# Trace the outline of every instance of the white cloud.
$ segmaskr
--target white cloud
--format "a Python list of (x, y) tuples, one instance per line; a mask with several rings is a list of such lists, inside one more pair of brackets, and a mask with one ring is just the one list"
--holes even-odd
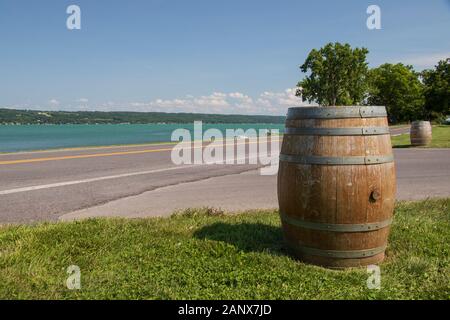
[(52, 106), (58, 106), (60, 103), (58, 100), (53, 98), (54, 99), (49, 100), (49, 104)]
[(407, 65), (413, 65), (415, 68), (420, 70), (423, 69), (433, 68), (440, 60), (443, 60), (447, 58), (450, 58), (450, 53), (446, 52), (447, 53), (439, 53), (423, 54), (419, 54), (411, 55), (401, 58), (403, 59), (397, 59), (393, 61), (396, 62), (400, 62)]
[(227, 100), (227, 94), (219, 92), (214, 92), (214, 93), (208, 96), (202, 96), (197, 98), (193, 98), (192, 101), (187, 100), (184, 100), (184, 103), (188, 102), (189, 104), (193, 104), (194, 106), (203, 107), (229, 107), (229, 103)]
[(234, 93), (230, 93), (229, 96), (233, 98), (240, 99), (244, 99), (242, 98), (246, 97), (243, 93), (237, 92), (232, 92)]
[[(284, 115), (288, 107), (306, 105), (300, 101), (302, 100), (295, 96), (296, 88), (290, 88), (280, 92), (267, 91), (253, 98), (241, 92), (233, 92), (229, 93), (215, 92), (207, 96), (200, 96), (196, 97), (189, 95), (183, 98), (171, 99), (168, 100), (158, 99), (148, 102), (131, 102), (126, 110), (141, 111), (176, 112), (211, 113), (236, 114), (255, 114)], [(122, 105), (121, 110), (124, 109)]]
[(111, 101), (99, 104), (94, 104), (84, 97), (77, 100), (78, 105), (62, 105), (56, 98), (49, 101), (50, 110), (83, 111), (127, 111), (150, 112), (170, 112), (201, 113), (267, 115), (286, 115), (287, 108), (295, 106), (305, 106), (309, 104), (303, 103), (300, 98), (295, 96), (296, 88), (289, 88), (283, 91), (266, 91), (258, 95), (252, 97), (242, 92), (214, 92), (209, 95), (196, 96), (190, 95), (172, 99), (156, 99), (149, 101), (136, 101), (123, 103)]

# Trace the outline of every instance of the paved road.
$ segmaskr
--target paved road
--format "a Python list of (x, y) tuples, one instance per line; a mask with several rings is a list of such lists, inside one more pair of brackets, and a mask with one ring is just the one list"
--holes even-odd
[[(31, 222), (43, 220), (56, 220), (62, 215), (69, 212), (102, 204), (113, 200), (140, 194), (163, 187), (248, 171), (259, 166), (246, 164), (238, 165), (174, 165), (171, 160), (172, 144), (164, 145), (133, 146), (106, 148), (95, 148), (0, 155), (0, 223), (21, 222)], [(165, 199), (169, 203), (174, 199)]]
[[(277, 207), (276, 194), (276, 176), (261, 176), (256, 169), (261, 166), (255, 164), (227, 165), (222, 164), (210, 165), (189, 165), (175, 166), (170, 159), (170, 151), (174, 145), (153, 145), (151, 146), (115, 147), (0, 155), (0, 223), (30, 222), (46, 220), (69, 219), (92, 216), (127, 216), (132, 217), (170, 214), (173, 210), (188, 207), (212, 206), (230, 210), (242, 210), (254, 208), (273, 208)], [(450, 149), (396, 149), (395, 153), (398, 171), (398, 199), (418, 199), (436, 196), (450, 196)]]

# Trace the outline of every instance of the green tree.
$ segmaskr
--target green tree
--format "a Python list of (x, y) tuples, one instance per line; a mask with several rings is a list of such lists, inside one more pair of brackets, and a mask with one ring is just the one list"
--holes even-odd
[(359, 104), (363, 101), (366, 90), (366, 77), (368, 70), (366, 59), (368, 52), (367, 48), (358, 48), (352, 49), (349, 44), (329, 43), (319, 50), (314, 49), (310, 52), (305, 62), (300, 68), (302, 72), (309, 73), (304, 79), (296, 84), (299, 88), (296, 95), (302, 95), (303, 99), (316, 102), (321, 105), (328, 106), (351, 105)]
[(387, 109), (390, 121), (394, 122), (409, 121), (421, 119), (424, 115), (424, 109), (423, 86), (419, 79), (419, 74), (415, 72), (411, 66), (406, 66), (400, 63), (396, 64), (391, 64), (387, 63), (370, 70), (369, 75), (369, 87), (367, 100), (367, 104), (372, 105), (384, 105)]
[(424, 95), (425, 97), (425, 108), (429, 117), (434, 117), (442, 115), (450, 114), (450, 58), (440, 61), (434, 70), (426, 70), (422, 72), (422, 76), (425, 87)]

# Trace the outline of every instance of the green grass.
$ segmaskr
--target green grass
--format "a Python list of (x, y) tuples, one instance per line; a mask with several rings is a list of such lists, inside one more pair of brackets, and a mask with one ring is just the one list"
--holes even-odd
[[(450, 299), (450, 199), (398, 203), (385, 263), (381, 264), (381, 290), (369, 290), (366, 285), (368, 274), (365, 269), (335, 271), (301, 263), (291, 257), (285, 252), (277, 211), (250, 212), (234, 215), (225, 215), (218, 211), (204, 209), (192, 210), (168, 218), (130, 219), (97, 219), (68, 223), (48, 223), (35, 226), (5, 226), (0, 228), (0, 299), (9, 299), (200, 299)], [(70, 291), (65, 286), (68, 265), (78, 265), (81, 270), (82, 290)]]
[[(450, 148), (450, 125), (438, 125), (432, 127), (432, 135), (433, 135), (431, 144), (425, 147), (432, 148)], [(392, 141), (393, 147), (402, 148), (411, 147), (410, 142), (410, 138), (409, 134), (403, 134), (401, 135), (392, 137)]]

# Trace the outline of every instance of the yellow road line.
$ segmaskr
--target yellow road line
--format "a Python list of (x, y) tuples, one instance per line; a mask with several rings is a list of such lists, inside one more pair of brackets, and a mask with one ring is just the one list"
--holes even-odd
[(154, 146), (173, 145), (179, 143), (177, 142), (162, 142), (158, 143), (154, 143), (132, 144), (123, 144), (104, 146), (94, 146), (74, 147), (62, 148), (35, 150), (26, 151), (8, 152), (0, 152), (0, 156), (5, 156), (19, 154), (25, 154), (48, 153), (66, 152), (75, 151), (91, 151), (107, 149), (135, 148), (142, 147), (150, 147)]
[(155, 149), (149, 150), (129, 151), (124, 152), (102, 153), (96, 154), (76, 155), (70, 156), (50, 157), (44, 158), (26, 159), (16, 160), (0, 161), (0, 165), (14, 164), (31, 163), (36, 162), (55, 161), (59, 160), (78, 159), (98, 157), (103, 157), (119, 155), (136, 154), (169, 151), (173, 148), (167, 148), (165, 149)]
[[(79, 159), (99, 157), (103, 157), (123, 155), (152, 153), (157, 152), (171, 151), (174, 148), (162, 148), (160, 149), (143, 150), (118, 152), (104, 153), (92, 154), (78, 155), (68, 156), (52, 157), (42, 158), (28, 159), (12, 160), (0, 161), (0, 165), (4, 165), (19, 164), (41, 162), (54, 161), (75, 159)], [(258, 143), (256, 140), (255, 142), (241, 143), (237, 143), (218, 145), (217, 146), (237, 145)], [(191, 149), (194, 149), (206, 147), (207, 146), (203, 146), (191, 147)], [(186, 148), (190, 145), (186, 145), (185, 148)]]

